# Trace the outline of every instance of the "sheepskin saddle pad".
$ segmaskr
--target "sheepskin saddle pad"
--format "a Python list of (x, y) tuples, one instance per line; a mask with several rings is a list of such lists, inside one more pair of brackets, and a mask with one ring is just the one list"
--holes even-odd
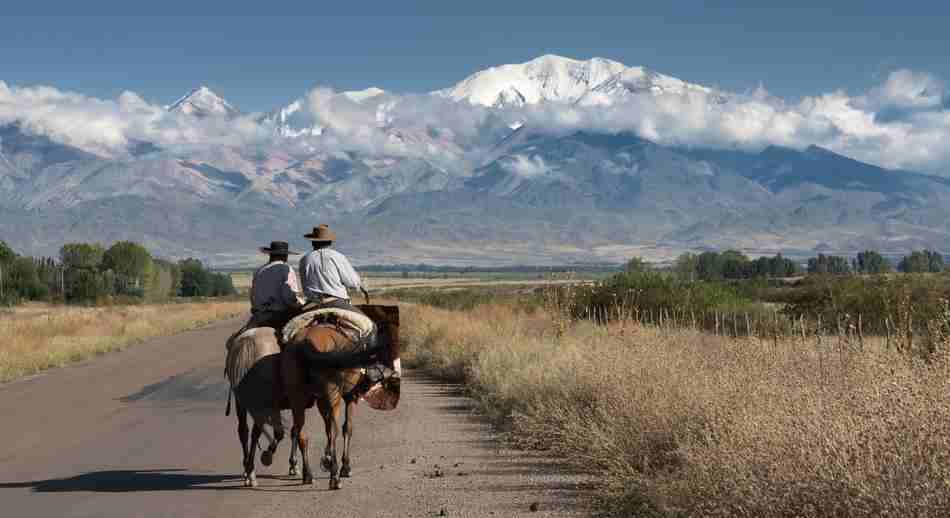
[(363, 341), (368, 339), (376, 330), (374, 322), (361, 312), (347, 309), (330, 307), (309, 311), (295, 317), (286, 324), (283, 330), (283, 343), (293, 343), (299, 341), (306, 329), (320, 323), (332, 321), (341, 327), (355, 334), (355, 341)]

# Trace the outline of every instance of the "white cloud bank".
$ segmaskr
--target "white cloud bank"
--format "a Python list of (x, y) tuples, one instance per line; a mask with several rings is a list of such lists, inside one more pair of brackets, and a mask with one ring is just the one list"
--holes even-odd
[(27, 87), (10, 86), (0, 80), (0, 125), (16, 123), (26, 132), (46, 136), (52, 140), (104, 156), (120, 154), (136, 141), (146, 141), (167, 147), (217, 145), (249, 145), (269, 139), (271, 135), (251, 116), (243, 116), (233, 120), (202, 118), (165, 110), (162, 106), (150, 104), (133, 92), (124, 92), (115, 100), (98, 99), (45, 86)]
[(609, 132), (632, 131), (643, 137), (660, 143), (727, 148), (759, 149), (768, 145), (777, 145), (799, 148), (818, 145), (857, 159), (891, 168), (903, 168), (950, 174), (950, 146), (944, 145), (950, 137), (950, 104), (945, 84), (931, 75), (902, 70), (890, 74), (884, 83), (859, 96), (851, 96), (842, 90), (807, 98), (793, 104), (771, 96), (761, 88), (748, 95), (729, 95), (725, 104), (714, 97), (695, 92), (678, 95), (637, 95), (606, 108), (581, 106), (559, 107), (536, 105), (527, 110), (527, 119), (536, 127), (569, 128)]
[(897, 69), (883, 83), (857, 96), (838, 90), (789, 104), (761, 89), (742, 95), (727, 94), (725, 103), (703, 93), (630, 95), (607, 107), (547, 103), (501, 111), (429, 95), (379, 95), (356, 99), (325, 88), (315, 88), (302, 99), (307, 120), (324, 129), (321, 134), (289, 142), (275, 136), (273, 124), (256, 114), (231, 119), (199, 118), (166, 110), (127, 91), (114, 100), (98, 99), (49, 87), (16, 87), (0, 81), (0, 125), (17, 122), (27, 131), (104, 156), (120, 155), (135, 141), (147, 141), (171, 150), (196, 146), (280, 146), (329, 151), (360, 151), (378, 155), (448, 157), (493, 145), (513, 122), (525, 122), (529, 128), (555, 132), (582, 130), (612, 132), (631, 131), (658, 143), (729, 148), (757, 149), (772, 144), (800, 148), (816, 144), (854, 158), (887, 167), (950, 174), (950, 96), (946, 83), (930, 74)]

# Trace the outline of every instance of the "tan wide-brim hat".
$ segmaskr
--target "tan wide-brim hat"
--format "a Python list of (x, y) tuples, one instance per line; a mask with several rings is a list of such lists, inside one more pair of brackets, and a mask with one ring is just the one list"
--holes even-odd
[(336, 240), (336, 234), (325, 223), (316, 227), (314, 227), (311, 233), (304, 235), (304, 237), (312, 241), (331, 242)]

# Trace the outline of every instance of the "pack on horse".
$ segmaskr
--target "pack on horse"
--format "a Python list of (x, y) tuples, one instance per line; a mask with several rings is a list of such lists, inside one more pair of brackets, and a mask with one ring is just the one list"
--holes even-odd
[[(305, 428), (307, 408), (314, 399), (324, 422), (327, 442), (320, 464), (330, 474), (329, 489), (339, 489), (341, 479), (351, 475), (351, 451), (355, 406), (362, 398), (373, 408), (383, 410), (395, 408), (400, 397), (399, 320), (398, 306), (365, 305), (322, 308), (296, 317), (284, 329), (285, 348), (281, 356), (283, 380), (293, 417), (292, 435), (300, 449), (303, 459), (302, 480), (304, 484), (313, 484), (313, 474), (309, 461), (309, 438)], [(337, 452), (338, 425), (342, 408), (343, 413), (342, 432), (343, 437), (342, 464), (338, 463)]]

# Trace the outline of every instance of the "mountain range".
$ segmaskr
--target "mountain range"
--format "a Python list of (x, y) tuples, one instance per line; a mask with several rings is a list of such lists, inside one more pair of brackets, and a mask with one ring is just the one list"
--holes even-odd
[[(361, 263), (514, 264), (563, 264), (571, 262), (619, 262), (633, 255), (664, 261), (685, 250), (737, 248), (754, 255), (779, 252), (799, 258), (819, 252), (852, 252), (869, 247), (895, 254), (922, 247), (950, 249), (950, 179), (912, 172), (883, 169), (814, 146), (803, 149), (769, 146), (762, 149), (730, 149), (660, 144), (633, 133), (552, 128), (524, 122), (525, 109), (570, 113), (573, 106), (605, 112), (632, 96), (695, 95), (716, 106), (732, 102), (733, 94), (605, 59), (582, 61), (547, 55), (525, 63), (484, 69), (448, 88), (413, 97), (413, 106), (437, 103), (431, 120), (408, 108), (403, 97), (375, 88), (352, 92), (316, 91), (268, 113), (246, 114), (203, 85), (165, 108), (170, 114), (220, 125), (252, 124), (270, 133), (268, 145), (201, 145), (170, 147), (147, 140), (130, 141), (122, 152), (106, 154), (55, 140), (18, 121), (0, 126), (0, 237), (23, 254), (55, 254), (62, 242), (136, 240), (165, 257), (199, 257), (221, 267), (254, 264), (256, 246), (280, 238), (303, 247), (302, 233), (326, 221), (338, 228), (339, 246)], [(461, 131), (449, 122), (456, 104), (466, 116), (477, 117), (476, 131)]]

